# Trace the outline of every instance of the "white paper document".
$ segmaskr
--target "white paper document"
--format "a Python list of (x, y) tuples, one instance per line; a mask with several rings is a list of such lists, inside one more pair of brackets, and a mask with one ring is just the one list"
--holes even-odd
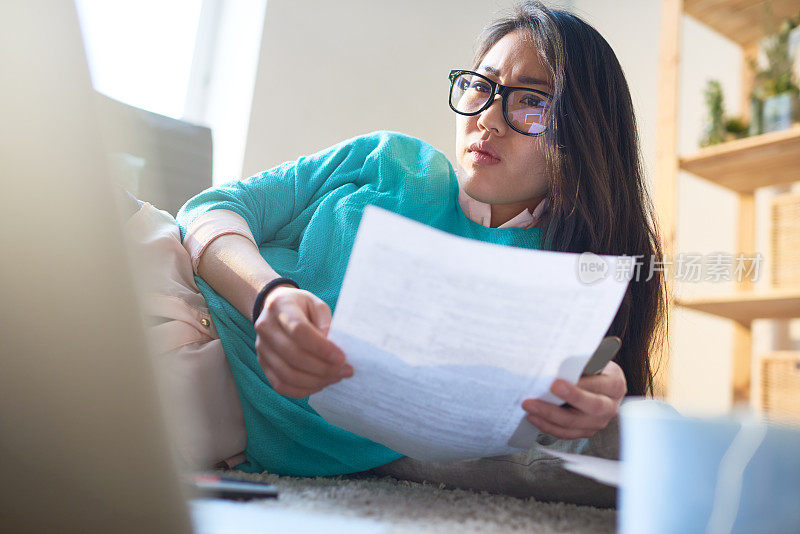
[(619, 487), (621, 482), (622, 463), (617, 460), (608, 459), (578, 454), (564, 452), (537, 445), (539, 449), (553, 456), (560, 458), (565, 461), (562, 467), (567, 470), (595, 480), (610, 486)]
[(459, 237), (371, 205), (363, 213), (328, 335), (344, 352), (355, 374), (309, 397), (309, 405), (329, 423), (384, 445), (404, 455), (421, 460), (446, 461), (510, 454), (534, 445), (512, 446), (507, 443), (526, 417), (520, 403), (530, 397), (561, 404), (548, 390), (557, 377), (576, 383), (583, 368), (610, 326), (631, 278), (632, 265), (621, 257), (572, 254), (510, 247)]
[(237, 502), (226, 500), (205, 498), (207, 499), (194, 499), (188, 504), (195, 534), (255, 534), (289, 532), (293, 534), (316, 534), (322, 532), (326, 534), (384, 534), (389, 532), (389, 525), (384, 521), (327, 512), (310, 510), (303, 508), (291, 508), (280, 502)]

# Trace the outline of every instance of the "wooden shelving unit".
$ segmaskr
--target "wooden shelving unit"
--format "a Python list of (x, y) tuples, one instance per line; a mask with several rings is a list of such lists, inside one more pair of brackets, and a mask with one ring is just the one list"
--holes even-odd
[(752, 193), (760, 187), (790, 183), (797, 180), (800, 167), (800, 126), (796, 126), (791, 129), (745, 138), (708, 147), (679, 158), (679, 167), (719, 185), (740, 193)]
[[(708, 147), (682, 156), (677, 154), (677, 124), (681, 17), (687, 14), (741, 46), (743, 53), (743, 77), (741, 101), (741, 116), (750, 119), (749, 94), (752, 88), (752, 78), (748, 68), (749, 60), (757, 54), (758, 41), (763, 37), (768, 13), (765, 0), (662, 0), (662, 21), (659, 69), (659, 87), (658, 147), (656, 163), (656, 202), (666, 254), (674, 258), (675, 224), (678, 208), (676, 195), (679, 170), (687, 171), (736, 193), (738, 197), (737, 253), (753, 254), (755, 250), (755, 224), (754, 191), (762, 187), (790, 183), (800, 180), (800, 126)], [(732, 364), (732, 390), (734, 402), (749, 400), (751, 385), (752, 321), (756, 319), (783, 319), (800, 317), (800, 288), (763, 291), (755, 291), (749, 279), (743, 279), (731, 293), (702, 296), (675, 297), (672, 280), (668, 280), (672, 304), (733, 320), (734, 329)], [(776, 21), (796, 15), (800, 7), (797, 0), (769, 0)], [(667, 391), (668, 364), (657, 379), (661, 395)]]
[(674, 302), (681, 306), (727, 318), (743, 324), (748, 324), (755, 319), (786, 319), (798, 316), (800, 308), (800, 289), (751, 292), (742, 291), (730, 294), (675, 298)]
[(797, 14), (798, 7), (797, 0), (684, 0), (684, 12), (743, 47), (747, 47), (753, 44), (762, 37), (766, 19), (766, 8), (768, 4), (777, 19), (784, 19)]

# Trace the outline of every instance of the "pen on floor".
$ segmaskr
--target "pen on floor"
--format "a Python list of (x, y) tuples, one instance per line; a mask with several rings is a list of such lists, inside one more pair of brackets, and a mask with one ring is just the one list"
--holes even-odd
[(186, 482), (195, 493), (202, 497), (212, 497), (237, 500), (266, 499), (278, 497), (278, 490), (276, 486), (265, 482), (243, 480), (229, 476), (200, 473), (196, 473), (185, 478)]

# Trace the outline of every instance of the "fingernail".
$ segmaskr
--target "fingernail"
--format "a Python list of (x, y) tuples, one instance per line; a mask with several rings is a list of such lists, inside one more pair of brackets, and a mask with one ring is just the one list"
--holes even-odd
[(539, 412), (539, 408), (534, 404), (529, 404), (527, 408), (528, 412), (534, 414), (538, 414)]
[(353, 368), (349, 365), (345, 365), (341, 370), (340, 369), (339, 376), (343, 378), (352, 376), (353, 372)]
[(345, 355), (342, 353), (338, 351), (334, 351), (330, 356), (330, 361), (334, 363), (341, 363), (345, 361)]

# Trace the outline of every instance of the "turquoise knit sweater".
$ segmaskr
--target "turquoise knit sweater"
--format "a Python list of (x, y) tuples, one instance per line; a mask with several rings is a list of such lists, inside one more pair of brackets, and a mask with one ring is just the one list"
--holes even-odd
[[(189, 224), (206, 210), (226, 209), (236, 212), (247, 221), (263, 257), (278, 274), (297, 280), (300, 287), (317, 295), (334, 310), (363, 208), (370, 203), (458, 236), (517, 247), (540, 248), (540, 229), (487, 228), (466, 217), (458, 202), (458, 181), (447, 158), (425, 142), (402, 134), (380, 131), (350, 139), (312, 155), (277, 166), (252, 177), (206, 190), (188, 201), (177, 215), (182, 239)], [(246, 463), (239, 468), (250, 472), (267, 471), (281, 475), (320, 476), (351, 473), (369, 469), (403, 457), (394, 450), (326, 423), (308, 404), (308, 398), (296, 399), (276, 393), (270, 386), (256, 359), (253, 324), (198, 276), (197, 284), (205, 297), (233, 373), (244, 412), (248, 439)]]

